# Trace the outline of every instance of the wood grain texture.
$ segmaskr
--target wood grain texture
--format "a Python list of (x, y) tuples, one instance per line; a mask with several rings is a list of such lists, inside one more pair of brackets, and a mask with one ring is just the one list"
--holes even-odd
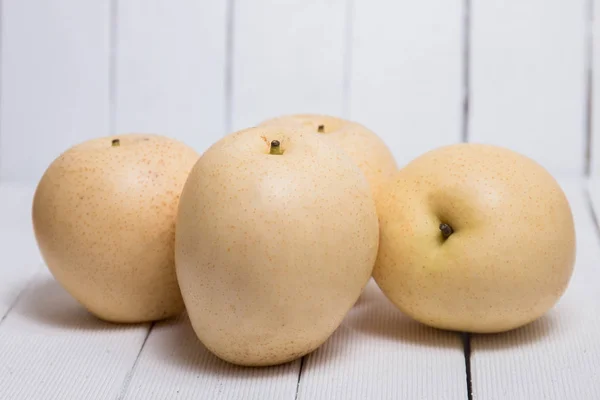
[(350, 118), (364, 124), (381, 136), (391, 149), (400, 167), (422, 153), (435, 147), (461, 141), (464, 90), (463, 85), (463, 56), (464, 14), (463, 1), (455, 0), (398, 1), (394, 2), (382, 0), (354, 0), (351, 53), (350, 96)]
[(584, 169), (585, 149), (586, 43), (585, 30), (587, 17), (585, 0), (577, 0), (568, 2), (537, 0), (522, 2), (487, 1), (473, 0), (471, 12), (471, 54), (470, 141), (502, 145), (530, 156), (553, 172), (581, 175)]
[(577, 262), (569, 287), (557, 305), (544, 316), (527, 326), (501, 334), (489, 335), (474, 335), (472, 339), (472, 354), (471, 358), (474, 399), (512, 399), (516, 400), (541, 399), (600, 399), (600, 345), (598, 341), (600, 334), (600, 292), (598, 286), (600, 275), (598, 264), (600, 257), (600, 240), (581, 184), (570, 182), (562, 183), (572, 207), (576, 225), (577, 243)]
[(225, 133), (225, 98), (227, 14), (228, 1), (205, 1), (183, 0), (167, 1), (128, 0), (118, 2), (115, 64), (115, 133), (138, 132), (148, 132), (162, 134), (183, 141), (201, 153)]
[(270, 0), (235, 1), (233, 66), (232, 131), (257, 125), (264, 120), (283, 114), (313, 112), (341, 116), (343, 105), (344, 41), (347, 0), (311, 1), (293, 0), (277, 3)]
[(389, 302), (372, 279), (358, 301), (332, 337), (320, 348), (305, 359), (297, 400), (348, 400), (377, 399), (382, 400), (405, 399), (463, 400), (467, 393), (463, 347), (460, 335), (430, 328), (416, 322), (404, 315)]
[(2, 48), (0, 127), (0, 180), (37, 181), (51, 161), (67, 148), (88, 138), (108, 134), (109, 118), (109, 25), (110, 1), (83, 2), (76, 0), (41, 1), (37, 0), (5, 0), (2, 5)]
[(250, 368), (238, 367), (220, 360), (206, 349), (198, 340), (185, 313), (179, 318), (159, 323), (154, 326), (146, 343), (134, 371), (124, 399), (145, 399), (149, 400), (176, 399), (269, 400), (293, 400), (296, 392), (300, 360), (274, 367), (262, 368)]

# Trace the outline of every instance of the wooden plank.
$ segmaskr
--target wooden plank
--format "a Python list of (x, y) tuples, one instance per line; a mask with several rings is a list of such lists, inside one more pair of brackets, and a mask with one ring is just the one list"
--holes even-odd
[(6, 0), (2, 6), (2, 58), (0, 128), (0, 179), (7, 180), (37, 181), (50, 162), (68, 147), (87, 138), (108, 134), (109, 110), (109, 23), (110, 1), (85, 2), (73, 0), (42, 1), (38, 0)]
[(470, 141), (499, 144), (521, 152), (533, 158), (553, 172), (579, 175), (583, 174), (585, 154), (585, 83), (586, 43), (585, 39), (586, 19), (586, 0), (564, 1), (535, 0), (524, 2), (485, 1), (473, 0), (471, 14), (471, 86)]
[(20, 268), (26, 265), (42, 264), (42, 259), (36, 243), (33, 231), (31, 216), (31, 210), (35, 186), (30, 184), (3, 182), (0, 186), (0, 250), (3, 260), (0, 264), (0, 271), (9, 268), (9, 262), (19, 262), (14, 268)]
[(193, 331), (187, 315), (183, 314), (179, 319), (159, 323), (154, 326), (142, 352), (126, 394), (125, 399), (156, 399), (179, 398), (183, 399), (264, 400), (294, 400), (298, 378), (299, 360), (279, 366), (266, 368), (242, 368), (225, 362), (212, 355), (199, 341)]
[(16, 400), (41, 399), (116, 399), (124, 386), (128, 373), (132, 368), (148, 331), (148, 324), (138, 325), (115, 325), (99, 321), (81, 307), (61, 288), (45, 269), (40, 273), (19, 298), (15, 306), (0, 325), (0, 382), (0, 398)]
[(237, 130), (255, 125), (271, 117), (283, 114), (310, 112), (323, 113), (341, 116), (343, 103), (344, 41), (347, 2), (343, 0), (316, 1), (290, 0), (279, 3), (268, 0), (235, 1), (233, 66), (232, 129)]
[(0, 253), (2, 257), (0, 264), (0, 319), (1, 321), (14, 304), (20, 294), (32, 277), (40, 268), (42, 260), (36, 244), (31, 225), (30, 207), (34, 190), (32, 185), (0, 184)]
[(225, 133), (226, 22), (228, 1), (202, 2), (191, 0), (162, 1), (129, 0), (118, 2), (116, 41), (116, 85), (115, 106), (116, 120), (115, 131), (119, 133), (130, 132), (148, 132), (164, 134), (182, 141), (202, 152)]
[[(600, 275), (598, 264), (600, 257), (600, 238), (590, 212), (590, 207), (584, 196), (582, 181), (575, 184), (563, 183), (575, 218), (577, 238), (577, 262), (569, 287), (557, 305), (543, 317), (524, 327), (498, 335), (475, 335), (472, 340), (472, 355), (471, 359), (474, 399), (593, 399), (600, 398), (600, 332), (600, 293), (598, 286)], [(596, 212), (600, 211), (600, 203), (596, 203)]]
[(464, 25), (463, 21), (464, 9), (462, 0), (434, 0), (418, 1), (354, 0), (351, 53), (350, 98), (350, 118), (366, 125), (379, 134), (390, 147), (400, 167), (422, 153), (435, 147), (461, 141), (464, 90), (463, 85), (463, 47)]
[(590, 107), (589, 114), (591, 124), (589, 128), (591, 129), (591, 154), (590, 175), (595, 179), (600, 181), (600, 1), (592, 1), (592, 10), (593, 14), (591, 18), (591, 46), (590, 63), (591, 73), (590, 77), (591, 91), (589, 94)]
[(347, 316), (342, 325), (325, 344), (305, 360), (297, 400), (309, 400), (416, 399), (465, 399), (467, 392), (464, 355), (462, 341), (459, 334), (429, 328), (410, 319), (397, 310), (384, 296), (372, 279), (359, 300)]

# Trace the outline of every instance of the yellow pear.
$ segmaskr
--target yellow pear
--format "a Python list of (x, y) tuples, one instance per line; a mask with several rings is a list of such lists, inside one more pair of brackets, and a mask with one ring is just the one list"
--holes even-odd
[(194, 150), (182, 143), (159, 135), (126, 134), (93, 139), (71, 147), (50, 164), (39, 183), (34, 196), (32, 214), (34, 231), (42, 255), (49, 269), (59, 283), (80, 303), (99, 318), (114, 322), (134, 323), (160, 319), (176, 315), (184, 309), (175, 274), (174, 258), (175, 221), (179, 197), (188, 174), (199, 156)]
[(340, 324), (370, 278), (378, 247), (378, 225), (375, 205), (366, 179), (359, 169), (341, 149), (311, 132), (289, 127), (269, 127), (263, 126), (232, 133), (214, 144), (202, 155), (191, 172), (182, 192), (176, 226), (176, 271), (185, 304), (194, 330), (199, 339), (209, 350), (222, 359), (235, 364), (253, 366), (275, 365), (296, 359), (312, 351), (324, 343)]
[(374, 192), (392, 174), (398, 169), (395, 159), (389, 149), (380, 137), (359, 123), (328, 115), (312, 114), (294, 114), (277, 117), (263, 122), (261, 126), (284, 125), (291, 125), (308, 128), (314, 132), (319, 133), (342, 148), (358, 166), (365, 175)]
[(522, 326), (540, 317), (558, 301), (570, 281), (575, 261), (575, 231), (570, 206), (563, 192), (555, 180), (542, 166), (525, 156), (505, 148), (481, 144), (456, 144), (435, 149), (420, 156), (398, 171), (376, 197), (380, 226), (380, 248), (373, 276), (384, 293), (402, 312), (427, 325), (443, 329), (481, 333), (500, 332)]

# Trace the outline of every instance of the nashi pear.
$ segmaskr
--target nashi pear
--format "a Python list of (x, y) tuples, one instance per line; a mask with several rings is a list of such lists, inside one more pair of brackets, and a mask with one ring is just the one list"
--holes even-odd
[(481, 144), (456, 144), (432, 150), (415, 159), (399, 171), (378, 194), (376, 199), (380, 224), (380, 248), (373, 276), (384, 293), (400, 310), (424, 324), (443, 329), (481, 333), (506, 331), (529, 323), (546, 313), (561, 297), (567, 286), (573, 271), (576, 250), (574, 223), (569, 204), (560, 186), (542, 166), (525, 156), (501, 147)]
[(161, 319), (179, 314), (184, 307), (175, 274), (174, 259), (175, 219), (179, 197), (188, 174), (199, 156), (194, 150), (184, 144), (162, 136), (145, 134), (125, 134), (116, 136), (96, 138), (71, 147), (50, 164), (39, 183), (34, 196), (32, 213), (35, 235), (42, 255), (49, 269), (59, 283), (80, 303), (99, 318), (113, 322), (134, 323)]
[(253, 366), (275, 365), (296, 359), (314, 350), (327, 340), (356, 301), (370, 278), (378, 247), (378, 225), (375, 205), (366, 178), (348, 156), (336, 146), (309, 131), (299, 130), (293, 127), (263, 126), (232, 133), (211, 146), (200, 158), (191, 172), (182, 193), (176, 227), (176, 271), (185, 304), (194, 330), (200, 341), (218, 357), (234, 364)]

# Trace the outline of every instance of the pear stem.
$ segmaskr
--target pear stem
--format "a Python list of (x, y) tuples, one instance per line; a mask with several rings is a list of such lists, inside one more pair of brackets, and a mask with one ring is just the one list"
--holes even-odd
[(441, 223), (439, 227), (440, 230), (444, 239), (446, 239), (454, 232), (453, 228), (449, 225), (445, 223)]
[(280, 142), (278, 140), (275, 140), (271, 141), (269, 154), (274, 155), (282, 155), (283, 153), (283, 151), (280, 146)]
[(120, 146), (120, 140), (118, 139), (113, 139), (112, 142), (112, 147), (116, 147)]
[(324, 133), (324, 125), (320, 124), (322, 125), (318, 125), (317, 131), (320, 133)]

